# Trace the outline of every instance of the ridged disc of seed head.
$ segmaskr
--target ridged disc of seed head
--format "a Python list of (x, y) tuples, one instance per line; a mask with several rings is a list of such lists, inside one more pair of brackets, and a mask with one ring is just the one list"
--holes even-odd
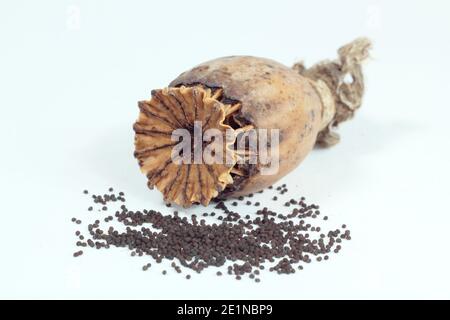
[[(164, 196), (165, 201), (172, 202), (187, 208), (196, 202), (207, 206), (211, 199), (215, 197), (229, 184), (234, 183), (230, 172), (236, 161), (236, 156), (232, 150), (232, 146), (235, 140), (234, 131), (230, 126), (224, 124), (227, 109), (231, 106), (218, 101), (210, 89), (206, 89), (199, 86), (191, 87), (181, 86), (152, 91), (152, 99), (139, 102), (140, 116), (134, 125), (135, 137), (135, 156), (138, 160), (141, 170), (148, 177), (148, 185), (151, 189), (155, 186)], [(192, 133), (196, 121), (201, 122), (203, 134), (207, 129), (216, 129), (224, 136), (222, 141), (213, 141), (203, 144), (203, 149), (209, 146), (215, 148), (221, 148), (223, 157), (226, 161), (211, 163), (202, 158), (202, 163), (194, 163), (194, 161), (182, 161), (181, 157), (173, 159), (173, 150), (180, 142), (172, 137), (174, 130), (185, 129)], [(214, 142), (221, 145), (214, 146)]]

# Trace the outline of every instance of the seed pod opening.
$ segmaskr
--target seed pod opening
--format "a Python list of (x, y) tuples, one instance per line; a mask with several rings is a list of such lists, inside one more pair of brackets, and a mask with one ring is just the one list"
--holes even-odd
[[(153, 91), (151, 100), (139, 102), (140, 113), (138, 121), (134, 125), (134, 130), (136, 134), (135, 145), (135, 156), (138, 160), (142, 171), (147, 175), (149, 188), (157, 187), (164, 195), (165, 200), (183, 205), (194, 203), (200, 203), (206, 205), (223, 190), (225, 186), (233, 182), (230, 172), (236, 162), (236, 157), (229, 145), (235, 142), (234, 130), (224, 122), (239, 108), (239, 104), (228, 104), (218, 101), (222, 90), (205, 89), (199, 86), (191, 87), (182, 86), (177, 88), (169, 88)], [(195, 163), (194, 154), (183, 164), (183, 149), (177, 154), (173, 154), (178, 141), (173, 141), (172, 136), (175, 130), (185, 130), (190, 136), (194, 136), (196, 122), (201, 123), (203, 134), (208, 128), (218, 130), (223, 136), (221, 143), (214, 141), (210, 144), (218, 144), (213, 150), (219, 149), (229, 161), (224, 163)], [(192, 141), (192, 146), (198, 142)], [(231, 131), (232, 137), (228, 137)]]
[[(168, 88), (152, 91), (152, 99), (139, 102), (140, 115), (134, 126), (135, 136), (135, 155), (143, 173), (147, 175), (149, 188), (157, 187), (163, 194), (165, 200), (187, 207), (195, 203), (207, 205), (212, 199), (244, 195), (264, 189), (297, 167), (315, 145), (328, 146), (338, 143), (340, 137), (333, 131), (340, 122), (349, 119), (360, 105), (364, 89), (361, 64), (367, 57), (370, 43), (367, 39), (358, 39), (339, 50), (339, 60), (322, 62), (308, 69), (300, 63), (290, 68), (269, 59), (246, 56), (225, 57), (204, 63), (182, 74), (170, 83)], [(275, 142), (263, 140), (268, 151), (266, 162), (249, 161), (260, 156), (260, 148), (252, 148), (245, 141), (251, 133), (260, 138), (263, 130), (277, 130), (277, 154), (270, 148)], [(187, 154), (184, 150), (178, 150), (179, 141), (174, 140), (173, 132), (186, 132), (190, 137), (191, 152)], [(206, 133), (213, 130), (215, 134), (214, 139), (196, 139), (196, 132)], [(277, 169), (273, 174), (263, 174), (264, 168), (276, 161)], [(208, 158), (215, 158), (218, 152), (224, 161), (220, 162), (208, 161)], [(196, 148), (213, 152), (198, 155)], [(349, 75), (353, 82), (345, 81)]]

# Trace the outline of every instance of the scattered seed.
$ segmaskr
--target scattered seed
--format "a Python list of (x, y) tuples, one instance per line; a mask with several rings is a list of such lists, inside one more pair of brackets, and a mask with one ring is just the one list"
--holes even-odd
[(73, 252), (73, 257), (78, 257), (82, 255), (83, 253), (83, 251), (81, 250), (79, 251), (78, 251), (74, 253)]
[[(328, 260), (330, 252), (338, 253), (341, 249), (341, 242), (351, 239), (350, 231), (333, 230), (320, 233), (321, 228), (305, 222), (309, 218), (316, 218), (320, 213), (319, 206), (306, 204), (303, 196), (298, 201), (293, 198), (283, 204), (288, 207), (295, 204), (294, 209), (286, 214), (273, 211), (266, 207), (255, 209), (254, 219), (251, 215), (230, 211), (224, 201), (219, 201), (215, 207), (223, 211), (223, 215), (216, 217), (220, 222), (209, 224), (202, 218), (199, 222), (196, 215), (187, 216), (179, 215), (178, 211), (173, 211), (173, 215), (164, 215), (160, 212), (148, 209), (137, 211), (129, 210), (124, 203), (114, 215), (105, 217), (103, 221), (107, 222), (115, 220), (125, 227), (117, 231), (112, 224), (103, 230), (98, 219), (89, 225), (86, 243), (80, 231), (74, 232), (78, 237), (77, 246), (104, 249), (114, 246), (131, 249), (131, 256), (151, 256), (157, 264), (171, 259), (171, 267), (178, 273), (182, 272), (181, 268), (189, 269), (198, 273), (211, 266), (220, 267), (231, 261), (233, 265), (227, 267), (227, 273), (239, 280), (246, 276), (260, 283), (260, 271), (267, 265), (269, 272), (275, 272), (279, 274), (291, 274), (304, 269), (299, 263), (310, 263), (314, 260), (319, 261)], [(107, 210), (109, 202), (124, 201), (123, 192), (118, 194), (92, 195), (93, 202), (101, 204), (102, 210)], [(288, 192), (285, 184), (276, 189), (282, 193)], [(141, 268), (145, 271), (149, 269), (152, 264), (148, 263)], [(215, 212), (205, 213), (201, 216), (215, 216)], [(73, 218), (73, 222), (81, 225), (81, 220)], [(75, 258), (83, 253), (81, 250), (74, 253)], [(254, 202), (254, 207), (259, 207), (262, 203)], [(231, 205), (237, 207), (237, 201), (232, 201)], [(221, 276), (223, 271), (217, 271), (216, 275)], [(161, 274), (166, 275), (168, 270), (163, 270)], [(274, 201), (278, 200), (278, 196), (272, 196)], [(252, 205), (251, 201), (247, 200), (246, 205)], [(191, 275), (187, 274), (185, 279), (190, 279)], [(346, 225), (342, 225), (342, 229), (346, 229)], [(323, 220), (329, 220), (324, 215)], [(89, 206), (88, 211), (94, 210)], [(238, 197), (240, 201), (245, 197)], [(179, 267), (175, 261), (180, 262)], [(167, 203), (167, 208), (172, 205)]]

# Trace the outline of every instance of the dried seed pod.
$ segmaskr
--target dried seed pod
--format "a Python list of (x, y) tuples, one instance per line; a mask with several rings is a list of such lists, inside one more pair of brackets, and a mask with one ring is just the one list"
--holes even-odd
[[(195, 203), (206, 205), (214, 198), (245, 195), (268, 187), (299, 165), (315, 145), (330, 146), (339, 142), (339, 137), (333, 130), (339, 123), (352, 117), (354, 112), (360, 107), (364, 88), (361, 64), (368, 56), (370, 42), (362, 37), (338, 50), (339, 60), (321, 62), (308, 69), (299, 63), (290, 68), (271, 60), (247, 56), (224, 57), (204, 63), (182, 74), (170, 83), (168, 88), (152, 91), (152, 99), (139, 102), (140, 114), (135, 126), (135, 155), (143, 173), (147, 175), (149, 188), (157, 187), (163, 194), (165, 200), (187, 207)], [(260, 174), (265, 164), (248, 161), (253, 156), (258, 156), (258, 150), (249, 148), (241, 139), (245, 139), (251, 131), (258, 132), (262, 129), (279, 129), (279, 139), (277, 159), (279, 166), (275, 174)], [(180, 128), (194, 135), (198, 122), (203, 126), (199, 130), (203, 133), (209, 129), (214, 129), (220, 134), (207, 142), (192, 138), (191, 145), (194, 149), (198, 146), (210, 148), (212, 157), (219, 151), (224, 162), (218, 163), (211, 161), (195, 161), (195, 155), (180, 153), (177, 149), (178, 141), (173, 140), (173, 132)], [(189, 162), (183, 161), (187, 157), (193, 161)]]

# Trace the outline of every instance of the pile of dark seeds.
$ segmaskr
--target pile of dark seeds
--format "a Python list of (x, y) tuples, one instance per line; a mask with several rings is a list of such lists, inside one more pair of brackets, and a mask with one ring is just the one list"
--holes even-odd
[[(311, 221), (320, 219), (321, 213), (317, 205), (306, 203), (304, 197), (287, 201), (283, 205), (289, 208), (287, 214), (272, 211), (266, 207), (260, 208), (260, 202), (251, 202), (252, 194), (228, 202), (233, 206), (237, 206), (239, 201), (246, 206), (254, 206), (254, 212), (244, 214), (230, 210), (227, 206), (227, 202), (219, 201), (214, 208), (221, 213), (207, 212), (198, 215), (215, 217), (216, 223), (208, 223), (194, 214), (188, 217), (180, 214), (176, 210), (170, 216), (154, 210), (131, 211), (122, 203), (119, 210), (102, 220), (107, 224), (114, 221), (122, 226), (121, 231), (116, 230), (113, 226), (101, 227), (98, 219), (87, 226), (88, 236), (83, 236), (80, 231), (76, 231), (77, 247), (104, 249), (112, 247), (122, 247), (131, 251), (131, 256), (150, 256), (157, 264), (165, 260), (172, 260), (171, 266), (174, 272), (182, 274), (184, 268), (198, 273), (209, 267), (216, 267), (239, 280), (247, 275), (256, 282), (260, 282), (260, 276), (263, 270), (280, 274), (290, 274), (303, 269), (303, 265), (316, 261), (328, 260), (331, 254), (340, 252), (342, 241), (351, 239), (349, 231), (344, 224), (340, 229), (322, 231), (321, 226), (313, 226)], [(108, 211), (110, 203), (126, 201), (123, 191), (116, 194), (111, 187), (108, 194), (91, 196), (95, 205), (100, 206), (97, 212)], [(275, 189), (271, 187), (267, 190), (281, 195), (288, 191), (284, 184)], [(79, 249), (72, 255), (79, 258), (84, 252)], [(152, 263), (147, 263), (141, 268), (145, 271), (150, 269)], [(72, 223), (81, 224), (81, 220), (73, 218)], [(222, 271), (216, 271), (217, 276), (223, 275)], [(89, 207), (87, 211), (93, 211), (93, 207)], [(320, 220), (329, 220), (326, 216)], [(276, 195), (272, 200), (278, 201)], [(192, 278), (188, 273), (186, 279)], [(165, 269), (162, 274), (168, 274)], [(85, 189), (84, 194), (90, 193)]]

